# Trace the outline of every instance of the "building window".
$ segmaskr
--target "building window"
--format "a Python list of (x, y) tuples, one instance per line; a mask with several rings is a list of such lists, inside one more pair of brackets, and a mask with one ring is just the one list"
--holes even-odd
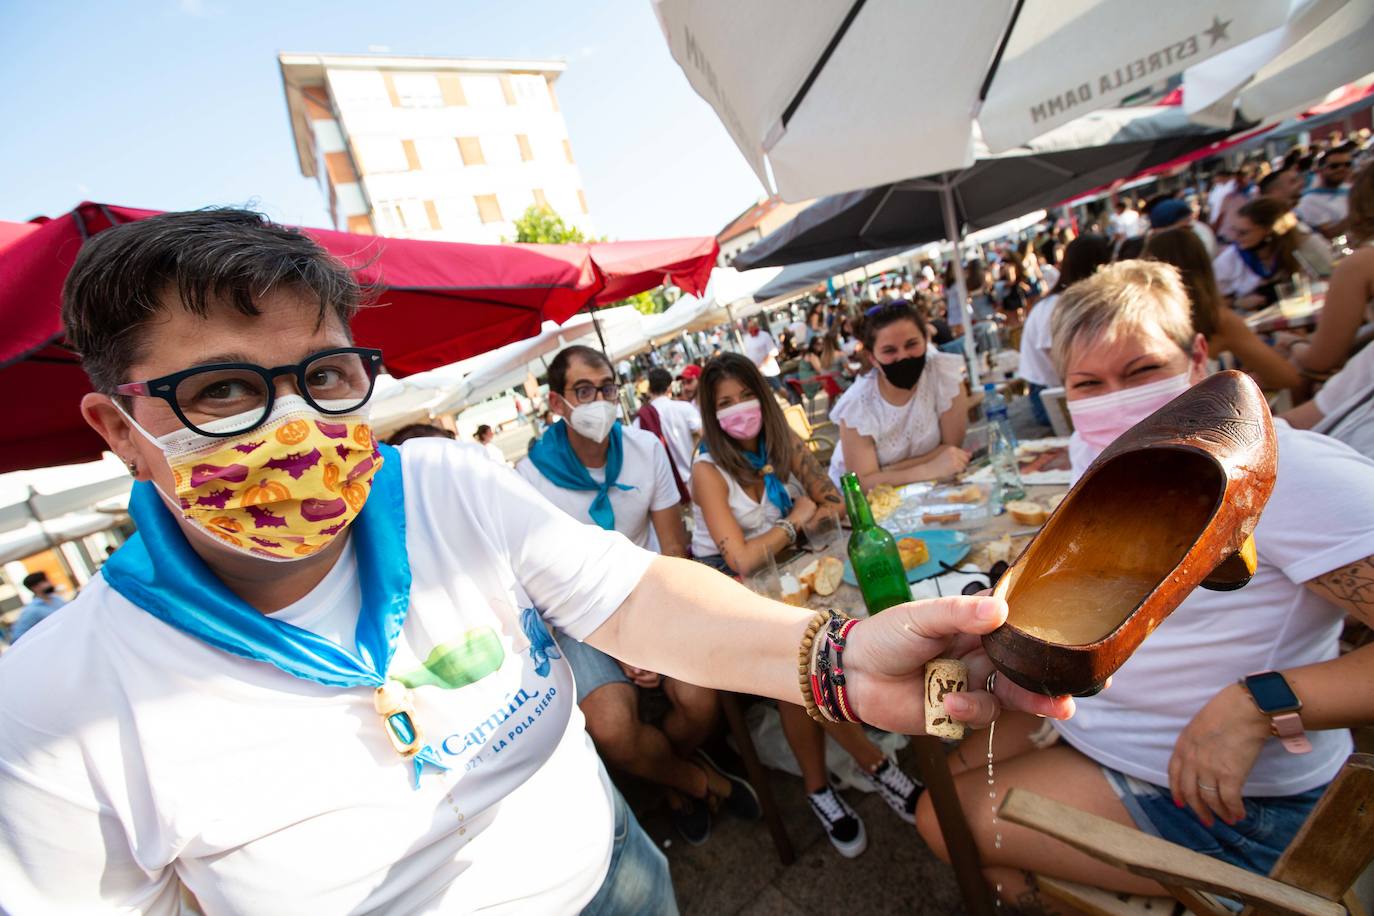
[(414, 145), (418, 154), (421, 168), (427, 171), (455, 171), (462, 168), (463, 164), (458, 146), (452, 137), (430, 137), (415, 139)]
[(503, 220), (498, 200), (495, 194), (476, 195), (474, 199), (477, 205), (479, 217), (482, 223), (502, 222)]
[(511, 77), (517, 105), (525, 106), (547, 111), (550, 107), (550, 99), (545, 78), (539, 75), (518, 74)]
[(349, 183), (357, 181), (358, 177), (347, 152), (331, 152), (324, 155), (326, 169), (331, 183), (336, 185)]
[(430, 229), (437, 230), (442, 228), (435, 200), (425, 200), (423, 203)]
[(537, 188), (532, 191), (535, 206), (540, 209), (552, 211), (544, 192), (542, 189)]
[(584, 214), (588, 214), (589, 210), (584, 190), (580, 189), (577, 192), (578, 199), (581, 211)]
[(412, 140), (407, 139), (402, 141), (402, 146), (404, 154), (406, 158), (408, 171), (417, 171), (421, 169), (421, 163), (416, 148), (416, 143)]
[(562, 146), (566, 160), (570, 164), (575, 162), (571, 148), (570, 141), (567, 139), (562, 139)]
[(347, 220), (347, 231), (354, 234), (371, 235), (375, 234), (370, 217), (363, 215), (359, 215), (349, 216)]
[(333, 69), (328, 71), (328, 80), (331, 92), (341, 108), (389, 107), (391, 103), (387, 84), (381, 72), (374, 70), (343, 70)]
[(476, 137), (459, 137), (456, 142), (464, 165), (469, 166), (482, 165), (486, 163), (483, 154), (480, 139)]
[(528, 136), (523, 134), (515, 135), (520, 152), (521, 161), (525, 162), (532, 161), (534, 157), (533, 151)]
[(399, 139), (382, 137), (361, 137), (353, 139), (361, 171), (365, 174), (376, 174), (407, 171), (410, 167), (406, 152)]
[(437, 78), (431, 74), (403, 73), (387, 74), (394, 88), (396, 99), (401, 107), (412, 108), (439, 108), (444, 106), (445, 101)]
[(462, 88), (469, 105), (476, 107), (506, 107), (505, 97), (500, 81), (497, 76), (489, 74), (462, 74)]

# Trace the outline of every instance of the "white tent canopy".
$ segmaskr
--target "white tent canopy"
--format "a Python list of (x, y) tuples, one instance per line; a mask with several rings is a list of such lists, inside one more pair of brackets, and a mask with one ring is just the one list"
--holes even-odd
[(1300, 112), (1344, 84), (1359, 80), (1374, 70), (1374, 0), (1293, 0), (1294, 10), (1284, 27), (1259, 36), (1184, 72), (1183, 106), (1191, 118), (1199, 123), (1229, 127), (1237, 113), (1246, 121), (1272, 121)]
[(652, 0), (672, 54), (696, 92), (712, 106), (761, 181), (791, 201), (886, 184), (973, 165), (975, 137), (979, 134), (994, 153), (1011, 149), (1091, 111), (1121, 104), (1126, 97), (1162, 84), (1188, 67), (1283, 25), (1291, 10), (1291, 0), (1161, 0), (1146, 7), (1114, 0), (991, 0), (953, 5), (941, 0), (870, 0), (846, 3), (822, 0)]
[(656, 343), (686, 331), (704, 330), (736, 318), (743, 317), (742, 313), (731, 308), (738, 303), (751, 303), (754, 293), (776, 277), (783, 270), (779, 266), (742, 271), (731, 268), (714, 268), (702, 298), (684, 294), (666, 312), (645, 317), (644, 326), (648, 338)]

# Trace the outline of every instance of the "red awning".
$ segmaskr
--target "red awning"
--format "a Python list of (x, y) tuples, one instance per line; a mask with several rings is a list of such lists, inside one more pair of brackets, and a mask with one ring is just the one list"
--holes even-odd
[[(717, 251), (714, 238), (566, 246), (482, 245), (387, 238), (316, 229), (305, 230), (329, 251), (358, 270), (360, 279), (381, 289), (377, 307), (362, 309), (352, 325), (358, 343), (383, 349), (388, 370), (398, 377), (445, 365), (537, 334), (545, 320), (563, 322), (584, 307), (625, 297), (659, 285), (667, 277), (694, 291), (703, 290)], [(0, 324), (8, 332), (0, 342), (0, 396), (7, 405), (7, 427), (0, 435), (0, 472), (95, 459), (104, 445), (79, 416), (78, 401), (90, 388), (73, 354), (63, 345), (60, 311), (61, 288), (85, 238), (116, 225), (157, 215), (152, 211), (84, 203), (68, 215), (36, 226), (0, 252)]]

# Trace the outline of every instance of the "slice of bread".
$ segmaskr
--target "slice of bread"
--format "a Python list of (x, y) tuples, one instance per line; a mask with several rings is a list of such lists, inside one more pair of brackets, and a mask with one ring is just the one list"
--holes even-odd
[(962, 512), (948, 512), (946, 513), (924, 513), (922, 517), (923, 523), (927, 525), (952, 523), (959, 521), (962, 517)]
[(1016, 523), (1023, 525), (1041, 525), (1046, 521), (1048, 514), (1045, 508), (1038, 503), (1027, 500), (1019, 500), (1006, 503), (1006, 508)]
[(817, 564), (817, 569), (812, 578), (811, 587), (815, 594), (822, 597), (827, 597), (833, 594), (838, 588), (843, 578), (844, 564), (841, 560), (833, 557), (822, 557)]
[(790, 574), (786, 574), (781, 577), (780, 583), (782, 594), (782, 599), (784, 603), (800, 607), (806, 607), (809, 599), (811, 590), (809, 586)]

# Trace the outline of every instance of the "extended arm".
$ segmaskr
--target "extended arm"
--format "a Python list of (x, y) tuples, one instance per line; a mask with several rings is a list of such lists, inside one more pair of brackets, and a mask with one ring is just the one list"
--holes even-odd
[[(770, 552), (775, 555), (790, 546), (791, 542), (786, 533), (779, 527), (774, 527), (754, 538), (746, 539), (743, 531), (730, 509), (728, 501), (728, 488), (723, 475), (715, 466), (699, 461), (694, 465), (692, 480), (693, 499), (701, 508), (710, 535), (726, 564), (739, 575), (747, 575), (761, 565)], [(804, 524), (816, 507), (807, 500), (804, 505), (795, 506), (788, 520), (797, 526)]]
[(1294, 343), (1291, 357), (1299, 369), (1321, 373), (1339, 368), (1348, 357), (1364, 315), (1366, 305), (1374, 296), (1374, 249), (1365, 248), (1347, 257), (1337, 267), (1331, 278), (1319, 325), (1308, 340)]
[(1216, 345), (1215, 352), (1229, 351), (1234, 354), (1245, 369), (1256, 376), (1262, 388), (1271, 390), (1297, 387), (1301, 385), (1302, 379), (1295, 366), (1262, 340), (1255, 333), (1235, 311), (1224, 306), (1218, 310), (1218, 330), (1214, 338)]

